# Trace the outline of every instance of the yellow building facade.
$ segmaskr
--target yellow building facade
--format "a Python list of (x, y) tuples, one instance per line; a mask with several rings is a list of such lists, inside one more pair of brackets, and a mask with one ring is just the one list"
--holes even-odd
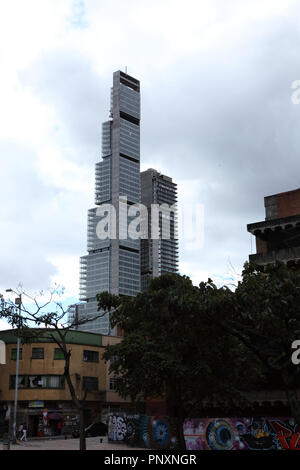
[[(21, 342), (19, 360), (17, 427), (24, 423), (27, 428), (29, 436), (40, 436), (64, 433), (70, 435), (78, 426), (78, 411), (72, 401), (70, 392), (64, 376), (65, 361), (58, 345), (55, 341), (57, 334), (54, 330), (46, 329), (40, 330), (32, 329), (33, 336)], [(114, 390), (114, 382), (108, 371), (108, 366), (102, 358), (105, 346), (121, 340), (119, 338), (105, 337), (99, 334), (76, 331), (68, 331), (66, 339), (67, 349), (71, 351), (70, 362), (70, 374), (77, 398), (82, 399), (86, 392), (85, 411), (85, 420), (87, 424), (102, 417), (109, 411), (128, 408), (129, 403), (119, 397)], [(4, 431), (13, 415), (16, 379), (17, 337), (14, 330), (0, 331), (0, 340), (5, 343), (5, 364), (0, 364), (0, 433)]]

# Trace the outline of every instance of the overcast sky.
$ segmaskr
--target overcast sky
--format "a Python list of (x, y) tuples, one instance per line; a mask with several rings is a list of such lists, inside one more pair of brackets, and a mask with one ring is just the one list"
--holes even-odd
[(251, 239), (245, 225), (264, 219), (264, 196), (299, 188), (300, 107), (291, 102), (291, 84), (300, 78), (300, 6), (298, 1), (279, 0), (217, 0), (213, 1), (141, 0), (87, 0), (83, 1), (59, 0), (2, 0), (0, 16), (0, 77), (1, 233), (0, 256), (0, 292), (9, 287), (16, 288), (20, 281), (27, 290), (46, 288), (56, 282), (65, 286), (67, 299), (78, 300), (79, 256), (86, 254), (86, 230), (87, 210), (94, 206), (94, 164), (101, 159), (101, 123), (108, 118), (110, 89), (114, 70), (126, 70), (141, 81), (142, 110), (141, 133), (141, 169), (153, 167), (170, 176), (178, 183), (180, 210), (187, 203), (204, 206), (204, 244), (193, 249), (182, 240), (180, 244), (180, 272), (191, 276), (195, 284), (209, 277), (227, 283), (240, 272), (251, 251)]

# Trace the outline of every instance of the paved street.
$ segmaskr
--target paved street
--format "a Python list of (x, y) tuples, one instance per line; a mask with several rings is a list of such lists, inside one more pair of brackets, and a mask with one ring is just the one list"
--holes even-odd
[[(11, 450), (79, 450), (79, 439), (49, 439), (45, 440), (29, 440), (26, 442), (20, 442), (20, 444), (15, 445), (11, 445)], [(135, 448), (127, 446), (123, 444), (116, 444), (107, 442), (107, 438), (102, 439), (104, 442), (100, 443), (100, 437), (92, 437), (86, 439), (87, 450), (107, 450), (111, 451), (116, 450), (141, 450), (141, 448)], [(0, 448), (2, 451), (2, 442)]]

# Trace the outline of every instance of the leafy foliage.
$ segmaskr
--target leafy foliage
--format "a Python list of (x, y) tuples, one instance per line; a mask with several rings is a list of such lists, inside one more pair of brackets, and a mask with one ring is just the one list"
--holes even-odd
[[(151, 397), (169, 396), (174, 404), (174, 413), (188, 414), (203, 400), (221, 404), (244, 401), (240, 393), (251, 376), (251, 366), (245, 374), (245, 355), (240, 353), (244, 347), (239, 340), (225, 332), (218, 324), (217, 318), (226, 316), (226, 309), (232, 308), (233, 294), (229, 289), (218, 289), (210, 281), (199, 288), (194, 286), (188, 277), (177, 275), (165, 275), (151, 281), (148, 291), (133, 297), (109, 297), (107, 293), (98, 295), (99, 308), (105, 309), (114, 304), (115, 309), (111, 315), (112, 326), (118, 325), (124, 331), (124, 338), (121, 343), (108, 346), (104, 355), (105, 360), (112, 360), (109, 370), (121, 379), (118, 383), (118, 391), (123, 396), (129, 396), (134, 400), (144, 400)], [(211, 321), (206, 311), (208, 307), (213, 311), (216, 321)]]
[(195, 287), (187, 276), (165, 275), (151, 281), (148, 291), (133, 298), (112, 296), (107, 293), (98, 295), (99, 309), (114, 309), (111, 318), (113, 325), (118, 325), (124, 332), (124, 340), (119, 344), (108, 346), (104, 355), (105, 360), (114, 359), (109, 368), (119, 379), (118, 390), (121, 395), (130, 397), (135, 400), (164, 396), (171, 396), (175, 414), (186, 415), (196, 408), (198, 403), (203, 401), (224, 407), (245, 404), (243, 391), (253, 388), (278, 388), (285, 391), (294, 417), (300, 424), (300, 410), (295, 392), (299, 385), (300, 368), (291, 363), (291, 346), (294, 340), (300, 337), (300, 272), (281, 263), (276, 263), (265, 268), (245, 263), (242, 279), (234, 292), (226, 287), (218, 288), (211, 279)]

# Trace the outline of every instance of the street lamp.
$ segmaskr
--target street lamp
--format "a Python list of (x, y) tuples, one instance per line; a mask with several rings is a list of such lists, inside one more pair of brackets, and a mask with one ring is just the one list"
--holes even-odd
[[(18, 392), (18, 388), (19, 366), (20, 344), (19, 325), (18, 323), (17, 346), (16, 368), (15, 387), (14, 412), (13, 431), (13, 442), (15, 445), (16, 441), (16, 430), (17, 412)], [(6, 289), (6, 292), (12, 292), (18, 295), (19, 297), (15, 299), (15, 304), (18, 305), (19, 312), (19, 316), (21, 316), (22, 294), (20, 294), (16, 292), (11, 289)]]

